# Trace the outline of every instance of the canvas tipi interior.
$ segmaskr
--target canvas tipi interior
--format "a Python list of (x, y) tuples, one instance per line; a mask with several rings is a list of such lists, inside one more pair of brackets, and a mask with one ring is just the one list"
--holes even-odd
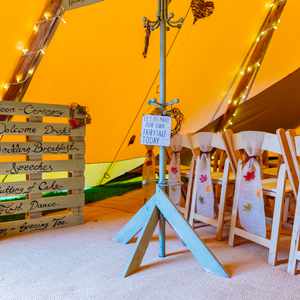
[[(60, 24), (34, 76), (23, 101), (65, 104), (76, 102), (87, 106), (92, 117), (92, 123), (87, 129), (86, 157), (87, 161), (86, 176), (87, 187), (95, 186), (108, 181), (140, 165), (145, 154), (144, 147), (139, 144), (140, 127), (142, 114), (151, 110), (147, 104), (148, 99), (157, 97), (158, 79), (151, 85), (158, 71), (158, 34), (152, 34), (148, 58), (144, 60), (142, 53), (144, 38), (144, 31), (141, 21), (141, 16), (155, 16), (155, 6), (152, 1), (122, 2), (106, 1), (66, 12), (64, 16), (66, 23)], [(172, 48), (168, 58), (168, 98), (181, 98), (180, 108), (185, 116), (183, 132), (195, 132), (204, 127), (225, 111), (226, 104), (215, 114), (220, 103), (227, 91), (232, 78), (238, 73), (242, 61), (256, 36), (267, 13), (266, 1), (254, 0), (247, 3), (240, 1), (216, 1), (216, 10), (212, 16), (193, 25), (191, 13), (187, 16), (186, 21)], [(282, 16), (280, 25), (276, 31), (250, 95), (251, 98), (275, 84), (275, 87), (258, 96), (255, 100), (262, 108), (273, 107), (275, 102), (281, 105), (287, 106), (282, 89), (282, 99), (277, 98), (277, 87), (276, 83), (295, 71), (299, 66), (299, 56), (300, 44), (297, 39), (300, 30), (297, 24), (297, 13), (300, 4), (296, 1), (290, 0), (287, 4)], [(26, 44), (32, 32), (32, 28), (47, 3), (47, 0), (29, 1), (14, 0), (1, 3), (2, 42), (0, 52), (1, 76), (0, 81), (6, 83), (13, 72), (20, 55), (17, 45)], [(189, 6), (189, 1), (173, 1), (170, 7), (179, 16), (185, 15)], [(169, 47), (177, 31), (171, 31), (168, 37)], [(127, 145), (133, 135), (138, 136), (133, 145)], [(286, 89), (295, 88), (295, 84), (290, 81)], [(245, 106), (245, 116), (247, 115), (250, 104)], [(296, 103), (299, 99), (296, 95), (292, 102)], [(103, 177), (108, 169), (109, 176)], [(254, 111), (256, 118), (261, 116)]]
[[(166, 226), (170, 255), (154, 264), (157, 268), (145, 267), (143, 272), (124, 281), (119, 275), (134, 246), (116, 244), (113, 238), (125, 228), (136, 229), (133, 214), (151, 203), (153, 196), (148, 202), (142, 189), (142, 167), (145, 161), (146, 149), (140, 142), (142, 115), (154, 112), (148, 104), (149, 99), (159, 98), (159, 35), (157, 31), (151, 34), (148, 55), (143, 57), (145, 38), (142, 17), (156, 18), (156, 1), (68, 0), (11, 0), (0, 3), (0, 19), (2, 43), (0, 49), (0, 101), (70, 105), (75, 102), (87, 108), (92, 122), (86, 126), (85, 147), (85, 159), (66, 154), (65, 160), (81, 160), (82, 169), (68, 172), (15, 174), (0, 175), (1, 185), (33, 183), (31, 191), (19, 198), (1, 197), (0, 229), (1, 237), (11, 230), (19, 233), (43, 230), (63, 212), (62, 220), (67, 219), (58, 230), (1, 240), (0, 254), (3, 273), (0, 277), (1, 299), (154, 299), (264, 299), (298, 299), (299, 285), (296, 276), (287, 277), (286, 266), (275, 268), (266, 264), (264, 248), (254, 243), (230, 248), (227, 241), (216, 241), (214, 231), (187, 217), (180, 219), (180, 214), (172, 204), (168, 208), (172, 215), (179, 215), (179, 226), (171, 226), (177, 231), (189, 232), (176, 240), (170, 226)], [(215, 10), (211, 16), (194, 22), (190, 1), (169, 0), (170, 10), (175, 12), (176, 18), (185, 17), (183, 28), (170, 30), (167, 35), (167, 100), (180, 99), (179, 107), (184, 116), (181, 132), (187, 134), (203, 131), (220, 131), (228, 127), (235, 132), (253, 130), (275, 133), (278, 128), (300, 128), (300, 53), (299, 0), (272, 0), (230, 1), (214, 0)], [(42, 20), (55, 20), (55, 29), (47, 35), (48, 44), (38, 50), (38, 59), (35, 66), (27, 70), (27, 75), (17, 72), (19, 65), (31, 55), (30, 44), (44, 29)], [(83, 186), (61, 189), (50, 194), (61, 207), (48, 209), (49, 193), (33, 192), (36, 183), (46, 179), (80, 181)], [(270, 33), (261, 30), (274, 6), (274, 2), (286, 4), (279, 18), (269, 28), (272, 37), (259, 60), (248, 66), (247, 62), (259, 44)], [(210, 258), (210, 266), (221, 260), (219, 267), (234, 276), (232, 280), (215, 277), (192, 264), (186, 250), (192, 247), (198, 255), (198, 262)], [(136, 252), (139, 261), (148, 246), (147, 260), (157, 258), (157, 243), (150, 243), (150, 230), (147, 224), (138, 239), (138, 246), (142, 243), (142, 250)], [(58, 18), (47, 11), (48, 7), (60, 6), (63, 2), (72, 5), (82, 1), (89, 5), (64, 11)], [(156, 223), (168, 218), (161, 212), (156, 214), (157, 207), (153, 208), (152, 216), (140, 216), (141, 223), (147, 218), (154, 233)], [(255, 75), (236, 104), (234, 96), (244, 78), (251, 75), (254, 67)], [(191, 150), (182, 149), (181, 164), (190, 166)], [(65, 196), (82, 200), (78, 206), (63, 207)], [(10, 88), (17, 90), (23, 83), (25, 92), (19, 97), (11, 97)], [(287, 233), (282, 248), (286, 259), (291, 239)], [(37, 199), (46, 206), (33, 211), (28, 205)], [(200, 249), (187, 243), (185, 237), (192, 233)], [(12, 137), (0, 134), (0, 142), (12, 141)], [(163, 222), (161, 222), (159, 238), (163, 249)], [(230, 205), (235, 201), (233, 184), (230, 191)], [(283, 155), (270, 158), (281, 165)], [(32, 142), (28, 136), (20, 136), (21, 142)], [(235, 104), (235, 113), (228, 120), (228, 113)], [(179, 198), (182, 198), (181, 179), (179, 171)], [(29, 155), (22, 155), (27, 164), (33, 158)], [(9, 159), (13, 165), (12, 157), (0, 158), (0, 164)], [(257, 198), (262, 194), (262, 188), (255, 190)], [(40, 137), (40, 141), (51, 141), (51, 137)], [(24, 115), (19, 119), (14, 117), (13, 121), (26, 121)], [(228, 181), (232, 175), (228, 161)], [(75, 223), (82, 226), (64, 228)], [(147, 246), (143, 239), (143, 234), (149, 240)], [(41, 155), (32, 160), (44, 160)], [(69, 136), (59, 142), (70, 141)], [(249, 159), (261, 160), (252, 155)], [(0, 114), (1, 125), (4, 116)], [(210, 162), (206, 170), (211, 170)]]

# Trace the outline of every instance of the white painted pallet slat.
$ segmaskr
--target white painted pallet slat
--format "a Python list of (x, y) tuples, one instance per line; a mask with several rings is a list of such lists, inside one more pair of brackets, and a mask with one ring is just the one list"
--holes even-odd
[(70, 125), (63, 123), (44, 123), (22, 122), (0, 122), (0, 135), (20, 135), (41, 136), (43, 135), (48, 136), (84, 136), (85, 132), (84, 131), (84, 126), (76, 129), (72, 129)]
[(25, 174), (44, 173), (50, 172), (71, 171), (83, 171), (85, 167), (85, 162), (81, 159), (76, 160), (51, 160), (45, 161), (47, 160), (33, 161), (26, 161), (10, 162), (0, 163), (0, 174), (7, 175)]
[(4, 142), (0, 144), (0, 155), (20, 155), (25, 154), (23, 155), (56, 154), (68, 154), (72, 153), (76, 154), (80, 154), (84, 153), (84, 143), (82, 142), (75, 143), (71, 142), (27, 142), (29, 143), (23, 142)]
[(84, 177), (75, 177), (73, 178), (60, 179), (42, 180), (32, 180), (16, 182), (1, 183), (0, 188), (0, 196), (3, 197), (25, 195), (32, 193), (47, 192), (57, 192), (66, 190), (77, 189), (84, 189)]
[(47, 211), (59, 209), (80, 207), (84, 205), (84, 195), (82, 192), (81, 194), (61, 196), (49, 197), (40, 198), (34, 199), (30, 199), (11, 201), (4, 201), (0, 202), (0, 216), (5, 216), (9, 215), (20, 214), (30, 212)]
[[(7, 101), (0, 101), (0, 114), (5, 115), (23, 115), (29, 117), (33, 116), (34, 117), (51, 117), (70, 118), (70, 106), (64, 105), (52, 104), (34, 103)], [(85, 114), (80, 114), (77, 112), (75, 112), (75, 118), (85, 118)]]
[(70, 117), (70, 106), (60, 105), (45, 104), (35, 103), (17, 102), (11, 101), (0, 101), (0, 113), (7, 115), (18, 115), (33, 116), (37, 116), (46, 117), (44, 116), (53, 117)]
[(104, 0), (65, 0), (63, 1), (63, 5), (65, 9), (65, 10), (69, 10), (82, 7), (84, 6), (94, 4), (102, 1)]
[(52, 229), (64, 228), (64, 227), (77, 225), (83, 223), (83, 217), (74, 215), (67, 214), (65, 215), (58, 215), (38, 218), (34, 219), (22, 220), (0, 223), (0, 237), (6, 237), (18, 234), (25, 233), (41, 231)]

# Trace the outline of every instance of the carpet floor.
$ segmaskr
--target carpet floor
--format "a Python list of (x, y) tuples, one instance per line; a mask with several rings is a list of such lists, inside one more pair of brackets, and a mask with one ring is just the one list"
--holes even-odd
[[(234, 248), (229, 247), (226, 242), (215, 242), (212, 229), (202, 228), (197, 231), (206, 244), (220, 260), (231, 275), (230, 279), (221, 278), (203, 271), (172, 230), (168, 227), (167, 234), (167, 250), (168, 256), (164, 259), (158, 258), (158, 242), (155, 234), (146, 254), (141, 270), (128, 278), (123, 278), (124, 271), (134, 248), (134, 244), (124, 245), (118, 244), (112, 240), (118, 231), (132, 216), (142, 204), (143, 199), (141, 191), (137, 190), (122, 196), (91, 204), (85, 207), (85, 224), (78, 226), (50, 231), (23, 235), (2, 240), (0, 245), (0, 299), (7, 300), (37, 300), (60, 299), (69, 300), (99, 300), (165, 300), (240, 299), (266, 299), (279, 300), (290, 299), (300, 299), (300, 277), (286, 274), (286, 264), (282, 264), (276, 267), (269, 266), (266, 262), (267, 258), (267, 251), (262, 247), (248, 242)], [(288, 243), (281, 245), (281, 255), (286, 258)]]

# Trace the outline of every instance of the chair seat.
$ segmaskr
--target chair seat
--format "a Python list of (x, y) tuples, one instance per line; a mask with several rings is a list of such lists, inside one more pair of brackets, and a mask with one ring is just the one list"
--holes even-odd
[(278, 173), (278, 168), (267, 168), (263, 169), (263, 174), (266, 175), (274, 177), (277, 177)]
[[(212, 180), (215, 182), (221, 182), (223, 178), (223, 173), (221, 172), (212, 172)], [(229, 182), (231, 183), (235, 181), (235, 177), (234, 174), (229, 174)]]
[[(271, 178), (267, 179), (264, 179), (263, 182), (263, 189), (264, 193), (269, 195), (274, 196), (276, 195), (277, 185), (277, 178)], [(285, 189), (285, 192), (288, 193), (292, 191), (289, 181), (287, 181)]]

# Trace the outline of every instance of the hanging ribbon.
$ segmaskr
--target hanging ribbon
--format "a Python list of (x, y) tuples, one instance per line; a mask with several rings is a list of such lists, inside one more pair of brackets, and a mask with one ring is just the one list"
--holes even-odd
[(143, 188), (145, 196), (145, 199), (148, 199), (154, 194), (155, 190), (155, 182), (156, 178), (155, 165), (155, 159), (154, 150), (153, 152), (154, 147), (152, 146), (147, 146), (147, 151), (142, 171), (143, 183)]
[(145, 23), (144, 27), (145, 29), (145, 39), (144, 46), (143, 57), (146, 58), (148, 53), (149, 46), (151, 33), (151, 27), (150, 22), (148, 19)]
[(170, 163), (168, 168), (169, 184), (169, 197), (174, 204), (176, 205), (180, 205), (181, 201), (181, 180), (180, 163), (181, 165), (180, 158), (180, 153), (182, 149), (182, 136), (179, 134), (177, 134), (172, 137), (171, 142), (171, 158)]
[(238, 174), (238, 179), (239, 181), (237, 194), (238, 200), (238, 208), (240, 224), (243, 228), (249, 232), (262, 237), (266, 238), (266, 227), (264, 203), (263, 193), (262, 178), (261, 167), (259, 162), (259, 158), (261, 153), (261, 148), (263, 141), (263, 134), (261, 135), (257, 135), (249, 139), (249, 144), (245, 150), (248, 156), (248, 158), (241, 170), (241, 174)]

